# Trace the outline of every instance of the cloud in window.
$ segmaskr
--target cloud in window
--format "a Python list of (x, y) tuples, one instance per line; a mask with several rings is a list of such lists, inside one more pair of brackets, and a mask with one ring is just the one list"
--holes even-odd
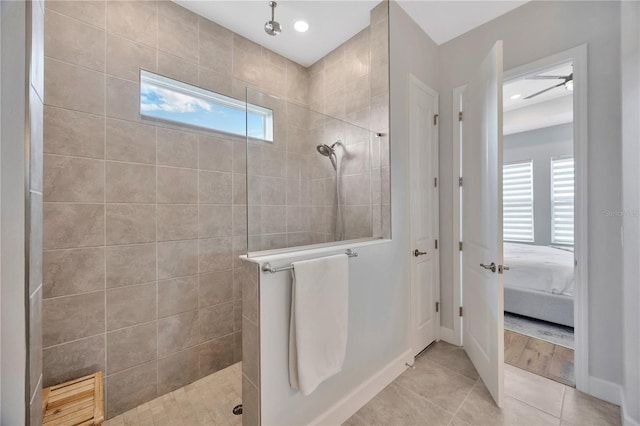
[(141, 86), (141, 110), (146, 112), (151, 111), (163, 111), (175, 113), (192, 113), (200, 111), (212, 111), (213, 107), (209, 102), (188, 95), (143, 83)]

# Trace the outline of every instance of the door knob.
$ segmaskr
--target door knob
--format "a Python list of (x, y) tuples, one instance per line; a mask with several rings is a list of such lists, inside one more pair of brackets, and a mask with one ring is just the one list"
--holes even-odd
[(505, 271), (509, 271), (510, 269), (510, 267), (505, 265), (498, 265), (498, 273), (501, 274)]
[(415, 249), (413, 253), (415, 257), (422, 256), (420, 255), (425, 255), (428, 253), (426, 252), (422, 252), (417, 249)]
[(495, 273), (496, 271), (496, 266), (494, 262), (493, 261), (490, 265), (484, 264), (480, 264), (484, 269), (491, 270), (491, 272)]

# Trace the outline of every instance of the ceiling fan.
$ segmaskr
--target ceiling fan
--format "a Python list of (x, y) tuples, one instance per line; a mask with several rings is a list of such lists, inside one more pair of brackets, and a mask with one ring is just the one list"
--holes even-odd
[(535, 97), (558, 87), (565, 86), (566, 90), (573, 91), (573, 73), (564, 76), (550, 75), (543, 75), (537, 76), (527, 77), (527, 79), (536, 79), (541, 80), (545, 79), (560, 80), (564, 80), (557, 84), (535, 93), (524, 98), (525, 100)]

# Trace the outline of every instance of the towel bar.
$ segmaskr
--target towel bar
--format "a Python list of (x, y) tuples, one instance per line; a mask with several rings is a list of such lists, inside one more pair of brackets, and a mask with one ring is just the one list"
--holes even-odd
[[(285, 266), (287, 267), (276, 268), (272, 267), (270, 263), (266, 262), (268, 263), (263, 264), (261, 268), (262, 271), (265, 272), (275, 273), (287, 270), (289, 270), (293, 269), (293, 265)], [(352, 249), (346, 249), (345, 254), (349, 257), (358, 257), (358, 253), (351, 250)]]

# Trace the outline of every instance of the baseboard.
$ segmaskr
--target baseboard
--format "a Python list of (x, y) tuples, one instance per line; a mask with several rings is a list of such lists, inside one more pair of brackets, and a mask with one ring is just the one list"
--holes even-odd
[(624, 402), (621, 406), (621, 410), (622, 424), (625, 426), (640, 426), (640, 423), (639, 423), (628, 414), (626, 410), (626, 409)]
[(451, 344), (456, 346), (460, 346), (460, 344), (456, 338), (454, 334), (454, 330), (449, 328), (444, 327), (440, 327), (439, 339), (443, 341)]
[(381, 391), (407, 369), (406, 362), (412, 363), (413, 359), (410, 349), (399, 356), (331, 407), (311, 422), (310, 425), (341, 425), (363, 406), (377, 395)]
[(622, 393), (623, 391), (621, 386), (615, 383), (591, 376), (589, 376), (589, 382), (588, 393), (593, 396), (616, 405), (622, 406), (623, 402)]

